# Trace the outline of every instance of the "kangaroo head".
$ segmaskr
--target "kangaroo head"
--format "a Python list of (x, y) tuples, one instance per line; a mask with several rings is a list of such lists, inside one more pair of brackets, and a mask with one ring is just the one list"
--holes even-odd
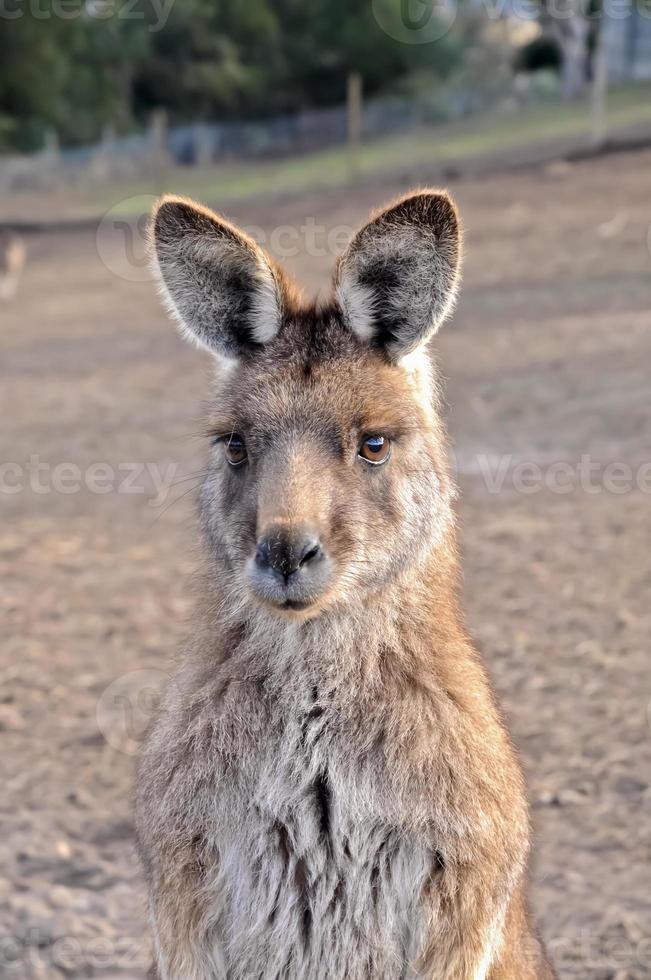
[(284, 275), (251, 239), (215, 214), (186, 200), (166, 197), (157, 205), (152, 224), (152, 242), (163, 298), (185, 334), (217, 355), (218, 381), (209, 419), (213, 448), (201, 496), (202, 524), (221, 589), (287, 615), (310, 617), (339, 602), (363, 602), (444, 545), (450, 518), (450, 496), (436, 395), (425, 345), (452, 308), (458, 283), (460, 243), (456, 209), (446, 193), (423, 191), (402, 199), (377, 215), (357, 234), (337, 264), (333, 300), (319, 306), (303, 304)]

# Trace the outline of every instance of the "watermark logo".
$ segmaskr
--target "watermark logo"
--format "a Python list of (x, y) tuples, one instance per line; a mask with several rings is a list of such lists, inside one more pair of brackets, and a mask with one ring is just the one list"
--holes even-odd
[(148, 728), (158, 711), (163, 689), (168, 685), (170, 678), (165, 671), (155, 668), (141, 668), (129, 672), (116, 679), (105, 690), (98, 701), (96, 715), (98, 728), (108, 744), (117, 751), (133, 756), (137, 754)]
[(268, 251), (278, 260), (292, 259), (302, 255), (314, 258), (336, 258), (342, 253), (352, 238), (356, 229), (349, 225), (338, 225), (329, 227), (317, 222), (313, 216), (306, 216), (300, 225), (278, 225), (269, 231), (257, 226), (245, 226), (243, 230), (255, 240), (260, 247)]
[(71, 495), (86, 491), (95, 495), (117, 494), (143, 496), (152, 508), (160, 507), (167, 499), (170, 489), (174, 486), (178, 468), (176, 463), (161, 464), (153, 461), (125, 461), (114, 465), (104, 461), (96, 461), (83, 468), (71, 460), (54, 463), (42, 460), (38, 454), (32, 454), (27, 461), (0, 461), (0, 495), (14, 496), (23, 492), (29, 492), (40, 496), (52, 494)]
[[(372, 0), (372, 8), (375, 19), (384, 32), (393, 39), (406, 44), (428, 44), (439, 40), (449, 33), (455, 23), (458, 12), (458, 0)], [(604, 19), (609, 21), (624, 20), (635, 15), (646, 18), (651, 17), (651, 5), (645, 0), (603, 0), (602, 4), (595, 4), (590, 0), (545, 0), (544, 15), (547, 21), (561, 22), (580, 21), (586, 24)], [(484, 13), (489, 22), (495, 23), (507, 18), (531, 23), (541, 21), (541, 5), (539, 0), (476, 0), (475, 9)]]
[(167, 23), (175, 0), (149, 0), (143, 4), (135, 0), (89, 0), (85, 3), (80, 3), (75, 0), (0, 0), (0, 20), (14, 21), (26, 16), (39, 21), (55, 19), (66, 21), (85, 19), (103, 22), (113, 19), (123, 21), (139, 21), (144, 23), (147, 31), (153, 34), (163, 30)]
[(456, 476), (476, 479), (489, 495), (514, 494), (520, 496), (530, 496), (543, 492), (559, 495), (566, 495), (579, 492), (591, 496), (604, 494), (618, 496), (634, 493), (651, 494), (651, 461), (643, 461), (635, 466), (624, 460), (602, 460), (593, 458), (590, 454), (584, 454), (576, 460), (541, 460), (533, 458), (522, 458), (509, 454), (494, 455), (486, 453), (466, 455), (458, 451), (450, 454), (452, 469)]
[(140, 195), (120, 201), (105, 214), (99, 223), (96, 234), (96, 246), (98, 254), (105, 267), (117, 277), (130, 282), (145, 282), (152, 279), (147, 243), (147, 235), (150, 215), (156, 199), (154, 195)]
[(151, 963), (152, 953), (148, 939), (144, 937), (124, 937), (116, 938), (100, 935), (53, 935), (49, 929), (30, 925), (21, 936), (0, 935), (0, 976), (22, 980), (26, 977), (65, 976), (90, 976), (105, 975), (105, 971), (119, 971), (119, 977), (142, 976)]
[[(495, 454), (487, 453), (467, 454), (457, 449), (450, 452), (450, 465), (455, 476), (477, 480), (489, 495), (513, 494), (529, 496), (545, 491), (556, 495), (566, 495), (572, 493), (622, 495), (633, 493), (651, 494), (651, 460), (642, 460), (635, 464), (622, 460), (595, 459), (589, 454), (583, 454), (577, 460), (522, 457), (511, 454)], [(183, 494), (195, 491), (211, 472), (210, 468), (182, 473), (176, 462), (125, 461), (114, 464), (104, 461), (95, 461), (83, 467), (72, 461), (53, 462), (42, 460), (38, 454), (33, 454), (25, 461), (0, 461), (0, 496), (13, 496), (26, 492), (41, 496), (52, 494), (71, 495), (86, 492), (96, 495), (138, 495), (154, 510), (166, 504), (174, 487), (184, 486)]]
[(401, 43), (416, 45), (433, 43), (448, 34), (456, 21), (458, 10), (457, 0), (372, 0), (372, 10), (376, 21), (380, 27), (388, 36)]
[[(148, 244), (150, 217), (157, 198), (152, 195), (139, 195), (118, 201), (102, 218), (96, 230), (96, 246), (99, 257), (106, 268), (116, 277), (134, 283), (147, 282), (153, 278)], [(281, 261), (305, 255), (314, 258), (338, 258), (352, 238), (356, 229), (351, 225), (343, 224), (332, 226), (319, 223), (313, 215), (307, 215), (300, 223), (278, 225), (270, 229), (254, 226), (244, 226), (243, 230), (276, 259)]]

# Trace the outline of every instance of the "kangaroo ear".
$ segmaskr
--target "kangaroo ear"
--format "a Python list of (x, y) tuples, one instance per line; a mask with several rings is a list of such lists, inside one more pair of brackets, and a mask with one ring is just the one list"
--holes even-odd
[(186, 199), (164, 196), (154, 210), (151, 227), (151, 243), (155, 269), (165, 305), (187, 335), (202, 346), (227, 357), (236, 357), (272, 340), (279, 331), (283, 312), (284, 285), (279, 273), (254, 241), (215, 213)]
[(373, 217), (356, 235), (338, 262), (335, 278), (336, 295), (346, 325), (358, 338), (383, 348), (391, 359), (395, 360), (416, 348), (433, 334), (453, 308), (459, 281), (460, 251), (460, 233), (456, 207), (445, 192), (423, 191), (406, 197)]

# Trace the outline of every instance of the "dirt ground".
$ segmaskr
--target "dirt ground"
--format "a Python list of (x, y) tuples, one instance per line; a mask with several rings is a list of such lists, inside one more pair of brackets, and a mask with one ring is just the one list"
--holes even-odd
[[(451, 184), (466, 222), (465, 286), (458, 311), (436, 342), (459, 480), (466, 605), (470, 627), (487, 661), (527, 768), (535, 833), (532, 897), (539, 924), (562, 978), (629, 980), (651, 978), (651, 684), (648, 665), (650, 631), (651, 375), (651, 152), (638, 152), (575, 165), (557, 164), (534, 174), (494, 176)], [(143, 887), (133, 848), (130, 803), (134, 751), (193, 605), (188, 581), (196, 560), (193, 497), (202, 465), (201, 398), (208, 393), (208, 360), (178, 340), (138, 262), (124, 279), (124, 235), (119, 228), (34, 237), (18, 302), (0, 311), (1, 611), (0, 978), (143, 978), (148, 956)], [(395, 185), (237, 208), (232, 217), (270, 232), (283, 226), (282, 251), (297, 251), (288, 264), (311, 290), (326, 284), (340, 230), (360, 223), (369, 208), (405, 189)]]

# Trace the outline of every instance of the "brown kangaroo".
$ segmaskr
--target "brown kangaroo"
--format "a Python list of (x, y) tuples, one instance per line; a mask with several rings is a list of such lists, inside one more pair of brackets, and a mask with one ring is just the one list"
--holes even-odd
[(446, 193), (421, 190), (380, 212), (359, 232), (337, 264), (333, 299), (320, 307), (302, 302), (286, 278), (255, 243), (219, 216), (184, 199), (165, 197), (156, 208), (151, 239), (163, 296), (185, 332), (216, 355), (217, 385), (207, 424), (213, 445), (199, 503), (206, 555), (198, 623), (145, 744), (137, 784), (137, 830), (148, 883), (158, 971), (162, 980), (537, 980), (554, 976), (528, 918), (525, 896), (529, 825), (521, 771), (478, 654), (465, 631), (457, 600), (458, 570), (452, 500), (437, 390), (424, 345), (452, 308), (459, 278), (460, 239), (456, 209)]
[(22, 239), (14, 233), (0, 230), (0, 300), (9, 302), (16, 298), (19, 281), (26, 261), (26, 248)]

